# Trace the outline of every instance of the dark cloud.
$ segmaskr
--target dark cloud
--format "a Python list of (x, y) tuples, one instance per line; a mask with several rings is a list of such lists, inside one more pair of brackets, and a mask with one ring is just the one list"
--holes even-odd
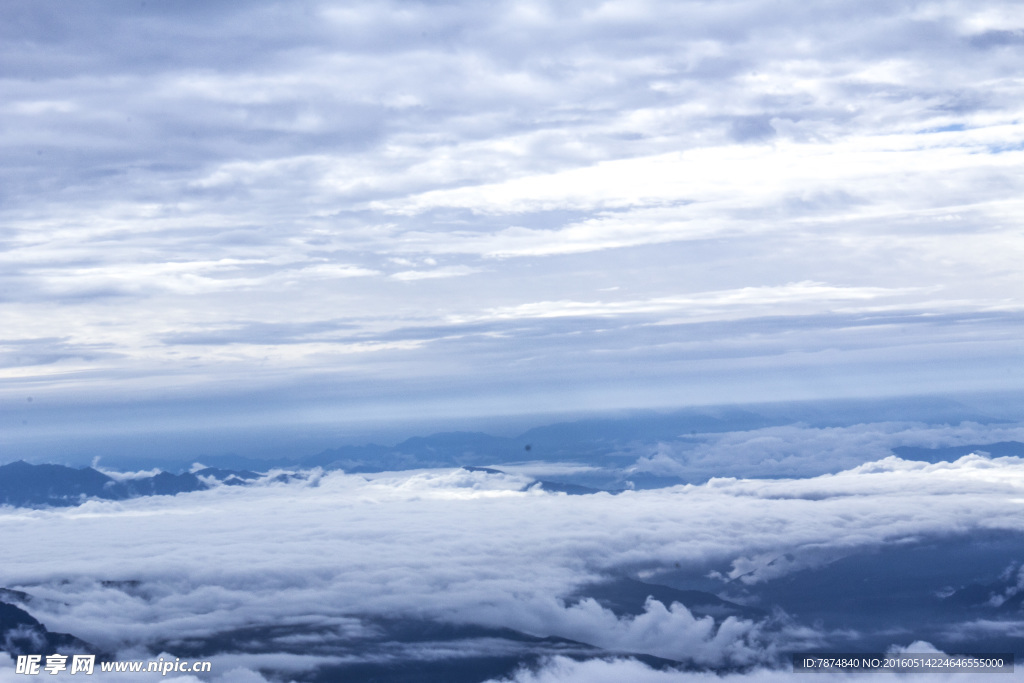
[(969, 40), (972, 45), (982, 48), (989, 48), (1024, 44), (1024, 33), (1020, 30), (990, 30), (979, 34), (971, 36)]
[(738, 142), (746, 142), (771, 139), (777, 133), (770, 123), (771, 115), (760, 115), (762, 116), (741, 117), (737, 117), (733, 119), (730, 125), (730, 135)]

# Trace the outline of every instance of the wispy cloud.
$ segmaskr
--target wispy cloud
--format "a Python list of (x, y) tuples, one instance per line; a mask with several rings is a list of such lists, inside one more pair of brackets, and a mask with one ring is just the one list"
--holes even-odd
[[(693, 319), (728, 319), (733, 316), (748, 317), (777, 313), (784, 304), (811, 305), (804, 312), (842, 309), (840, 302), (865, 302), (877, 299), (901, 296), (916, 291), (912, 289), (896, 290), (867, 287), (837, 287), (817, 282), (799, 282), (776, 287), (750, 287), (736, 290), (700, 293), (692, 296), (664, 297), (642, 301), (579, 302), (575, 301), (544, 301), (491, 310), (480, 316), (479, 320), (502, 320), (524, 318), (550, 318), (592, 316), (615, 316), (672, 312)], [(468, 322), (457, 318), (453, 322)], [(872, 310), (868, 306), (860, 310)]]
[(466, 266), (451, 266), (425, 270), (410, 270), (393, 273), (390, 277), (403, 281), (409, 281), (440, 278), (459, 277), (472, 274), (480, 270)]
[[(121, 396), (126, 376), (153, 395), (172, 385), (232, 383), (240, 378), (296, 376), (291, 390), (277, 383), (273, 395), (299, 394), (308, 374), (372, 377), (387, 394), (406, 394), (410, 375), (456, 384), (470, 375), (493, 387), (495, 401), (514, 396), (501, 368), (510, 361), (539, 385), (558, 375), (563, 358), (547, 342), (558, 337), (578, 359), (606, 354), (602, 333), (564, 327), (565, 320), (619, 320), (617, 348), (631, 348), (630, 367), (656, 365), (708, 401), (726, 382), (697, 377), (685, 363), (664, 363), (664, 344), (649, 345), (652, 327), (712, 320), (750, 320), (721, 345), (758, 338), (765, 317), (789, 318), (789, 340), (803, 335), (808, 314), (837, 316), (883, 310), (932, 317), (1017, 311), (1021, 297), (1021, 85), (1016, 77), (1024, 20), (1006, 3), (826, 6), (748, 0), (727, 5), (653, 0), (641, 3), (501, 3), (490, 6), (312, 2), (294, 7), (245, 3), (195, 12), (149, 5), (54, 12), (43, 5), (0, 9), (0, 52), (8, 69), (0, 90), (6, 132), (0, 136), (0, 308), (12, 349), (47, 339), (63, 339), (60, 360), (43, 341), (4, 376), (59, 389), (87, 380), (93, 390)], [(963, 379), (940, 362), (962, 341), (961, 328), (943, 327), (920, 357), (931, 361), (929, 378), (899, 370), (900, 333), (873, 327), (878, 373), (847, 373), (838, 392), (883, 390), (871, 377), (898, 373), (907, 388), (956, 387)], [(975, 327), (979, 385), (995, 386), (1020, 359), (991, 324)], [(348, 334), (273, 341), (258, 328), (327, 324), (344, 319)], [(831, 373), (863, 365), (835, 327)], [(176, 344), (174, 340), (214, 339), (226, 329), (256, 335), (226, 344)], [(468, 335), (455, 328), (466, 321), (513, 324)], [(392, 342), (428, 328), (437, 329), (414, 344)], [(771, 342), (747, 357), (778, 352)]]

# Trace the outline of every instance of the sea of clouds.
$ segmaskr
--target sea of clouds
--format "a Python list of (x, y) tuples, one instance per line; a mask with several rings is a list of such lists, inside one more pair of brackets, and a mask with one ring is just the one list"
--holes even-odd
[[(991, 530), (1024, 531), (1024, 459), (973, 455), (935, 464), (887, 457), (834, 474), (798, 479), (713, 478), (704, 484), (578, 496), (541, 492), (526, 475), (446, 469), (360, 475), (314, 470), (292, 480), (122, 501), (92, 501), (75, 508), (0, 510), (0, 534), (5, 550), (0, 585), (31, 594), (31, 613), (52, 631), (69, 632), (123, 659), (156, 657), (163, 645), (210, 639), (240, 629), (270, 625), (294, 627), (292, 635), (269, 637), (254, 652), (225, 652), (212, 657), (216, 682), (261, 680), (256, 670), (298, 675), (322, 665), (357, 661), (358, 650), (330, 650), (331, 643), (356, 643), (377, 633), (377, 618), (422, 620), (514, 630), (541, 637), (554, 636), (601, 648), (618, 659), (578, 661), (555, 655), (540, 670), (517, 673), (516, 681), (705, 680), (701, 674), (657, 671), (624, 656), (651, 655), (708, 667), (743, 667), (754, 680), (780, 680), (785, 653), (822, 646), (829, 634), (775, 615), (762, 621), (732, 617), (718, 625), (709, 617), (697, 617), (684, 606), (649, 600), (642, 615), (620, 617), (591, 599), (569, 600), (576, 590), (595, 581), (674, 565), (751, 585), (884, 545)], [(501, 644), (481, 639), (460, 642), (460, 652), (435, 651), (435, 657), (493, 654)], [(409, 645), (395, 644), (390, 656), (410, 657)], [(297, 654), (288, 646), (305, 641), (309, 655)]]

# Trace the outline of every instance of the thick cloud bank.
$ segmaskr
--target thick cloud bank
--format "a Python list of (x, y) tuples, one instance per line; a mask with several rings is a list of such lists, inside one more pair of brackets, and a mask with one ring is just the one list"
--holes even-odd
[[(796, 480), (713, 479), (702, 485), (574, 496), (523, 488), (528, 477), (458, 469), (360, 475), (315, 472), (307, 479), (120, 501), (93, 501), (76, 508), (47, 510), (3, 509), (0, 525), (6, 556), (0, 584), (29, 594), (25, 606), (52, 631), (68, 632), (119, 655), (202, 650), (202, 644), (223, 643), (210, 652), (221, 674), (234, 667), (298, 673), (328, 666), (391, 659), (491, 656), (510, 647), (506, 628), (533, 638), (561, 639), (536, 648), (557, 657), (557, 647), (648, 657), (715, 668), (776, 665), (785, 652), (822, 646), (839, 636), (780, 614), (714, 619), (677, 602), (666, 604), (652, 599), (635, 615), (618, 614), (585, 595), (585, 586), (623, 575), (648, 576), (666, 567), (721, 586), (752, 587), (855, 554), (927, 539), (1024, 530), (1024, 460), (968, 455), (952, 463), (913, 462), (890, 457), (835, 474)], [(448, 654), (436, 635), (412, 641), (395, 636), (398, 621), (477, 629)], [(537, 680), (553, 680), (580, 665), (562, 661)], [(913, 636), (893, 634), (893, 644), (909, 645)], [(1003, 628), (1020, 628), (1020, 617), (1001, 620)]]

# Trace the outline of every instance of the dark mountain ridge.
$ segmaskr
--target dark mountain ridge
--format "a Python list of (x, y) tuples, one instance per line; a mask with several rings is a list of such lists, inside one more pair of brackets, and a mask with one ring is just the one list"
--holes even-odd
[(208, 469), (178, 474), (160, 472), (152, 476), (118, 480), (90, 467), (78, 469), (54, 464), (32, 465), (21, 460), (0, 467), (0, 505), (24, 507), (63, 507), (79, 505), (89, 499), (118, 500), (155, 495), (175, 495), (179, 493), (204, 490), (211, 487), (199, 477), (212, 477), (230, 485), (244, 482), (259, 477), (255, 473)]
[(20, 607), (4, 602), (0, 602), (0, 650), (14, 656), (30, 654), (47, 654), (56, 652), (95, 653), (102, 659), (108, 657), (89, 644), (70, 634), (51, 632), (40, 622)]

